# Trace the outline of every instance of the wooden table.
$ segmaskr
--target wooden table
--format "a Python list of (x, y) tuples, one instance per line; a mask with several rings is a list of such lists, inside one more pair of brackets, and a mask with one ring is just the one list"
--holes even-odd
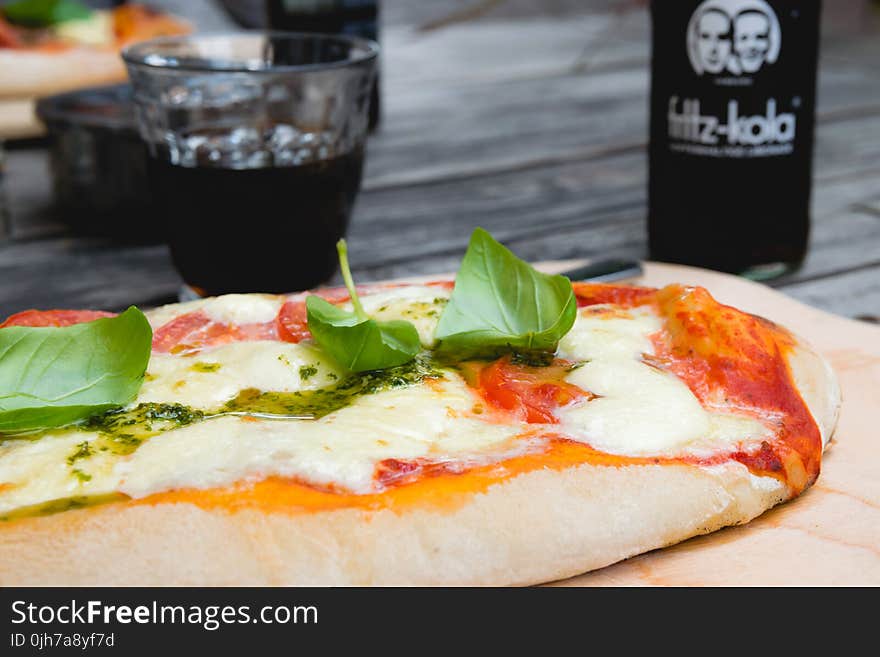
[[(363, 280), (454, 270), (472, 227), (481, 224), (528, 259), (646, 255), (646, 161), (649, 31), (647, 11), (627, 0), (481, 0), (446, 0), (421, 3), (386, 0), (383, 6), (384, 119), (380, 132), (370, 140), (366, 178), (349, 234), (355, 276)], [(880, 315), (880, 67), (880, 12), (861, 0), (826, 2), (820, 76), (812, 245), (802, 270), (772, 285), (807, 303), (847, 316)], [(173, 299), (180, 282), (164, 246), (124, 246), (100, 239), (77, 237), (52, 218), (46, 153), (43, 147), (16, 148), (7, 151), (7, 184), (14, 240), (0, 245), (0, 316), (32, 306), (119, 308), (131, 304), (151, 305)]]

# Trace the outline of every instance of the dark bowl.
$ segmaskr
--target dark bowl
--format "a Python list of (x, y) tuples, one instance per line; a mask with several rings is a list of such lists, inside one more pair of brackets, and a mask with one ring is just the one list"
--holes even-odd
[(136, 129), (130, 85), (123, 84), (81, 90), (43, 98), (37, 102), (37, 115), (46, 124), (50, 141), (50, 165), (55, 209), (60, 219), (80, 234), (107, 236), (129, 241), (161, 242), (150, 197), (146, 171), (147, 150)]

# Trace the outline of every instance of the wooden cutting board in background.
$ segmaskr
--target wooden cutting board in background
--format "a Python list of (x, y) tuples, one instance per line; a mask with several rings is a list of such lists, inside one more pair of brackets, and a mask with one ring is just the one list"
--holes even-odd
[[(632, 283), (659, 286), (674, 282), (705, 286), (719, 300), (783, 324), (813, 344), (831, 363), (840, 380), (844, 402), (833, 442), (823, 458), (821, 474), (816, 484), (799, 498), (769, 511), (746, 525), (730, 528), (624, 561), (606, 568), (557, 583), (566, 586), (625, 585), (880, 585), (880, 327), (835, 316), (805, 305), (767, 287), (729, 275), (687, 267), (646, 263), (644, 276)], [(548, 270), (560, 270), (560, 264), (545, 264)], [(876, 315), (879, 309), (864, 309)]]

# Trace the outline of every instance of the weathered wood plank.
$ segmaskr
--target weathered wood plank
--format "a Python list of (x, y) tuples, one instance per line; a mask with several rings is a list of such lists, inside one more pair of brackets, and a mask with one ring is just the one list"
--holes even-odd
[[(483, 224), (529, 259), (618, 256), (645, 257), (644, 169), (640, 153), (597, 161), (581, 162), (480, 178), (466, 183), (440, 183), (398, 190), (381, 190), (364, 194), (350, 236), (355, 273), (363, 280), (454, 270), (472, 227)], [(174, 294), (180, 282), (163, 247), (118, 248), (97, 240), (56, 238), (52, 240), (30, 241), (0, 250), (0, 315), (32, 305), (48, 306), (71, 305), (118, 307), (131, 303), (147, 303)], [(812, 248), (804, 268), (788, 280), (777, 282), (784, 289), (801, 278), (814, 279), (876, 261), (880, 250), (880, 216), (849, 209), (875, 173), (862, 179), (849, 178), (818, 182)], [(864, 314), (864, 308), (853, 304), (850, 314)], [(835, 300), (835, 310), (843, 307)]]
[(880, 259), (872, 265), (866, 265), (845, 273), (836, 273), (835, 275), (785, 286), (783, 291), (807, 304), (845, 316), (854, 317), (864, 316), (876, 318), (880, 318)]
[[(613, 150), (647, 145), (649, 74), (644, 67), (528, 79), (518, 79), (488, 84), (432, 85), (396, 94), (386, 93), (386, 113), (381, 133), (372, 141), (367, 166), (367, 186), (402, 185), (445, 177), (453, 177), (542, 163), (548, 159), (577, 159)], [(837, 64), (823, 69), (819, 84), (818, 111), (819, 121), (839, 122), (855, 117), (880, 115), (880, 84), (865, 73)]]
[(414, 2), (410, 0), (384, 0), (381, 4), (382, 22), (385, 27), (402, 27), (420, 31), (451, 27), (460, 28), (463, 24), (490, 23), (509, 18), (527, 19), (550, 16), (558, 18), (568, 18), (589, 13), (605, 13), (618, 10), (622, 5), (639, 4), (630, 0), (542, 0), (538, 3), (533, 0), (432, 0), (428, 2)]
[[(469, 20), (448, 22), (447, 17), (466, 14), (466, 8), (488, 4), (477, 0), (471, 2), (385, 3), (382, 40), (389, 83), (435, 84), (491, 81), (520, 78), (530, 72), (550, 75), (568, 71), (574, 53), (576, 70), (626, 66), (647, 68), (651, 42), (649, 14), (637, 0), (615, 0), (547, 3), (524, 0), (519, 2), (503, 1), (486, 13), (471, 16)], [(880, 13), (871, 10), (863, 0), (837, 0), (823, 4), (821, 53), (823, 68), (836, 62), (854, 69), (871, 72), (873, 62), (880, 58), (880, 42), (874, 36), (880, 28)], [(548, 39), (537, 38), (548, 29), (552, 31)], [(426, 31), (425, 26), (440, 26)]]
[(4, 316), (28, 308), (86, 307), (120, 309), (130, 304), (151, 305), (168, 299), (176, 293), (180, 280), (170, 261), (166, 246), (127, 248), (121, 251), (106, 241), (81, 239), (73, 240), (62, 238), (16, 245), (12, 254), (8, 247), (0, 252), (0, 315)]

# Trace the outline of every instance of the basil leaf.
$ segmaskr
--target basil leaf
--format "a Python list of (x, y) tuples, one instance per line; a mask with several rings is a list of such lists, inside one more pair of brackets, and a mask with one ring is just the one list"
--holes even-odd
[(4, 6), (1, 10), (8, 20), (16, 24), (34, 27), (44, 27), (67, 21), (87, 18), (92, 15), (92, 10), (86, 6), (74, 0), (20, 0)]
[(344, 240), (340, 240), (337, 245), (343, 277), (349, 292), (354, 310), (348, 311), (336, 306), (317, 296), (308, 296), (306, 302), (308, 327), (316, 342), (341, 365), (353, 372), (359, 372), (384, 369), (408, 363), (421, 349), (419, 334), (411, 323), (401, 320), (382, 322), (370, 318), (362, 307), (351, 276), (347, 256), (347, 247)]
[(151, 351), (152, 330), (141, 310), (131, 307), (120, 315), (65, 327), (9, 327), (0, 329), (0, 434), (52, 428), (66, 425), (131, 401), (140, 389)]
[(485, 230), (478, 228), (474, 231), (456, 278), (454, 290), (438, 324), (435, 335), (440, 342), (439, 348), (444, 351), (476, 352), (497, 350), (554, 351), (560, 339), (571, 329), (576, 317), (576, 301), (570, 281), (563, 276), (540, 273), (499, 243)]
[(353, 372), (359, 372), (384, 369), (404, 364), (410, 361), (420, 350), (419, 336), (413, 324), (401, 320), (382, 322), (367, 318), (363, 319), (356, 314), (333, 305), (317, 296), (309, 296), (306, 301), (309, 328), (316, 342), (340, 364)]

